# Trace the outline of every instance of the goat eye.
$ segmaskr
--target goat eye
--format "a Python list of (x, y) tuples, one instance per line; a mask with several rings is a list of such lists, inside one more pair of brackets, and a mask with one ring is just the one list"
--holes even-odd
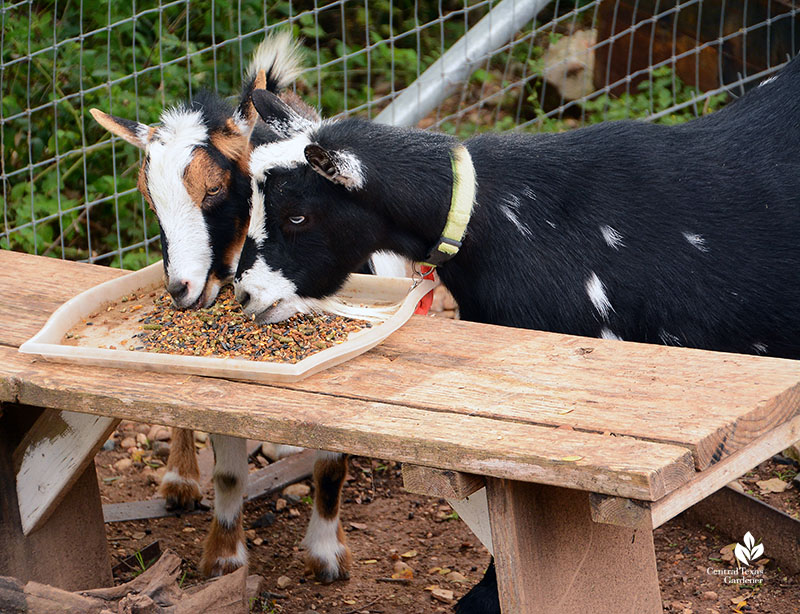
[(299, 225), (303, 223), (304, 222), (306, 218), (303, 216), (294, 216), (289, 218), (290, 222), (295, 225)]
[(206, 192), (206, 195), (210, 196), (214, 196), (220, 192), (221, 188), (220, 186), (213, 186), (215, 187), (208, 188)]

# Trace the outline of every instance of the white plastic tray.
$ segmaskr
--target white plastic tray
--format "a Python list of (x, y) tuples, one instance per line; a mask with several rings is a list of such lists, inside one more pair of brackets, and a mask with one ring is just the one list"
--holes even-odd
[(130, 320), (102, 334), (86, 334), (75, 346), (65, 343), (65, 334), (96, 312), (132, 293), (161, 289), (163, 268), (160, 262), (133, 273), (100, 284), (72, 298), (55, 311), (41, 330), (18, 349), (22, 353), (38, 355), (47, 360), (87, 365), (181, 374), (193, 374), (259, 382), (294, 382), (359, 355), (374, 347), (403, 325), (412, 315), (419, 300), (438, 284), (426, 279), (412, 289), (412, 280), (405, 278), (390, 278), (353, 274), (337, 296), (348, 302), (364, 306), (398, 304), (398, 308), (370, 328), (351, 333), (346, 341), (307, 357), (293, 364), (276, 362), (254, 361), (238, 358), (204, 357), (101, 348), (97, 345), (109, 346), (129, 337), (139, 326), (137, 311), (130, 314)]

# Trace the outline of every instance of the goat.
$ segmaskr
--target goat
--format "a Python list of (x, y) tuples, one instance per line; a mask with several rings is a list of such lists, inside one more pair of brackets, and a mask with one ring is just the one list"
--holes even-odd
[[(301, 72), (299, 45), (287, 33), (270, 36), (255, 52), (236, 110), (214, 93), (201, 91), (192, 103), (163, 112), (160, 126), (149, 126), (91, 109), (92, 116), (107, 130), (146, 151), (139, 175), (139, 189), (159, 220), (166, 286), (177, 307), (196, 309), (213, 304), (221, 287), (232, 280), (249, 222), (250, 181), (248, 163), (253, 146), (277, 140), (279, 136), (260, 121), (251, 101), (252, 92), (261, 89), (276, 93), (291, 83)], [(246, 564), (247, 553), (241, 517), (242, 496), (247, 480), (246, 448), (244, 439), (211, 434), (215, 455), (214, 485), (216, 493), (213, 523), (204, 547), (200, 568), (205, 575), (221, 575)], [(160, 489), (169, 509), (193, 509), (201, 498), (192, 430), (173, 429), (173, 443)], [(314, 477), (318, 501), (338, 500), (346, 468), (342, 459), (332, 463), (324, 452), (315, 464)], [(350, 555), (346, 548), (332, 564), (313, 560), (310, 570), (324, 582), (347, 577)], [(316, 120), (316, 112), (290, 91), (280, 95), (299, 114)], [(307, 539), (314, 541), (313, 526)], [(285, 453), (293, 448), (287, 445), (280, 451)]]
[[(317, 300), (334, 293), (374, 250), (388, 250), (419, 262), (437, 260), (439, 278), (455, 297), (464, 320), (588, 336), (800, 359), (800, 283), (800, 179), (796, 161), (800, 144), (800, 59), (794, 59), (774, 77), (721, 110), (682, 125), (666, 126), (633, 121), (610, 122), (559, 134), (481, 134), (462, 143), (449, 136), (416, 130), (394, 128), (353, 118), (332, 122), (308, 122), (269, 92), (256, 92), (252, 100), (265, 122), (284, 134), (284, 143), (257, 146), (251, 155), (252, 205), (250, 225), (233, 284), (246, 312), (264, 322), (280, 321), (298, 310), (313, 309)], [(452, 199), (467, 197), (473, 206), (458, 253), (440, 254)], [(462, 599), (457, 610), (463, 614), (500, 612), (495, 575), (491, 566), (483, 581)], [(455, 246), (460, 237), (447, 238)]]

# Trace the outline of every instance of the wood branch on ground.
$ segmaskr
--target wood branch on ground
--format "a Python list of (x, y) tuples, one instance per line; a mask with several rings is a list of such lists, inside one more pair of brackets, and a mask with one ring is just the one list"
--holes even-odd
[(181, 559), (172, 550), (166, 550), (159, 560), (131, 581), (114, 587), (72, 592), (31, 581), (25, 584), (11, 577), (0, 577), (0, 611), (10, 614), (131, 614), (191, 614), (198, 612), (209, 614), (247, 614), (250, 601), (259, 595), (263, 581), (262, 577), (255, 575), (248, 576), (246, 566), (237, 571), (185, 590), (180, 587), (178, 577), (180, 573)]

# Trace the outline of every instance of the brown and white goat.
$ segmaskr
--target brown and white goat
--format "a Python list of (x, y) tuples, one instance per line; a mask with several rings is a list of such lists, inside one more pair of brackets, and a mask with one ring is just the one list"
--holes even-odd
[[(139, 175), (139, 189), (159, 220), (166, 286), (177, 306), (192, 309), (206, 307), (214, 302), (221, 287), (232, 279), (249, 223), (250, 195), (249, 156), (254, 146), (277, 140), (277, 134), (260, 122), (251, 100), (253, 90), (264, 89), (277, 93), (291, 83), (301, 72), (299, 45), (285, 32), (268, 38), (256, 51), (250, 66), (237, 109), (212, 92), (201, 92), (191, 103), (164, 111), (160, 125), (150, 126), (92, 109), (91, 114), (104, 128), (145, 151)], [(211, 434), (215, 455), (214, 483), (215, 489), (214, 517), (201, 562), (201, 571), (207, 575), (222, 575), (247, 563), (247, 552), (242, 523), (242, 498), (247, 478), (246, 444), (244, 439)], [(171, 509), (193, 509), (201, 497), (193, 431), (173, 428), (173, 444), (160, 490)], [(322, 452), (314, 471), (317, 499), (338, 510), (338, 499), (346, 468), (342, 457), (333, 462)], [(347, 577), (350, 553), (338, 541), (332, 558), (308, 556), (308, 567), (320, 580), (329, 581)], [(290, 92), (283, 92), (280, 97), (302, 115), (317, 117), (314, 111)], [(313, 522), (307, 539), (316, 542)], [(331, 549), (324, 543), (319, 551), (327, 554)]]

